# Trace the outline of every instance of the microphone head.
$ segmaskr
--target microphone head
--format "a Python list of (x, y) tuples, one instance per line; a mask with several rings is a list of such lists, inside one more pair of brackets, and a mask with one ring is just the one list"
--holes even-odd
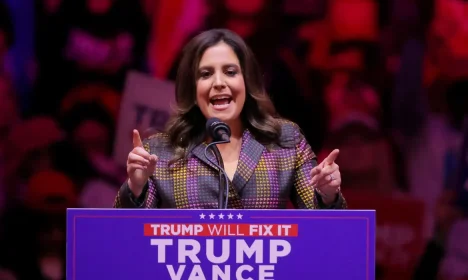
[(207, 120), (206, 125), (206, 129), (207, 133), (211, 136), (214, 141), (217, 141), (222, 140), (221, 135), (223, 134), (227, 134), (230, 138), (231, 134), (231, 133), (230, 129), (228, 125), (217, 118), (211, 118)]

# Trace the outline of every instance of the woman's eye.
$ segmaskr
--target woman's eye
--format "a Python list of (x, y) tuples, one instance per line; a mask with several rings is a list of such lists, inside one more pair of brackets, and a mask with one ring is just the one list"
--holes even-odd
[(209, 71), (203, 71), (200, 73), (200, 77), (203, 78), (207, 78), (211, 75)]
[(233, 76), (237, 74), (237, 71), (233, 69), (229, 69), (231, 70), (227, 70), (226, 73), (228, 76)]

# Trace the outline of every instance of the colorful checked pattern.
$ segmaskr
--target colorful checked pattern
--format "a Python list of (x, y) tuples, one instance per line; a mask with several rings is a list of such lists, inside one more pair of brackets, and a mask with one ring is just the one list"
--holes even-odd
[[(316, 157), (297, 125), (291, 122), (283, 122), (282, 127), (281, 146), (275, 146), (268, 149), (257, 141), (247, 129), (243, 134), (241, 151), (237, 169), (229, 188), (229, 208), (242, 209), (285, 209), (287, 201), (291, 199), (297, 208), (317, 209), (325, 207), (320, 202), (319, 196), (310, 184), (312, 168), (317, 165)], [(205, 142), (197, 146), (190, 152), (187, 161), (169, 165), (169, 161), (173, 155), (173, 151), (167, 143), (167, 134), (157, 134), (144, 140), (144, 146), (147, 151), (159, 157), (154, 174), (150, 179), (142, 198), (137, 199), (132, 196), (126, 182), (119, 191), (114, 204), (114, 208), (165, 208), (198, 209), (217, 208), (219, 187), (219, 171), (204, 157)], [(339, 199), (331, 208), (346, 208), (346, 202), (340, 192)]]

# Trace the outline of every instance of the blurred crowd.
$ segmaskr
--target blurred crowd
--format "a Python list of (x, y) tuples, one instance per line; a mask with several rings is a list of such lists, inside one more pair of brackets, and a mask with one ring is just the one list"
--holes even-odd
[[(364, 193), (369, 197), (421, 201), (424, 214), (419, 216), (425, 227), (419, 239), (423, 244), (407, 278), (392, 275), (379, 260), (376, 268), (379, 279), (468, 279), (468, 219), (467, 159), (468, 124), (465, 120), (468, 104), (468, 3), (462, 0), (71, 0), (42, 0), (38, 1), (0, 0), (0, 279), (65, 279), (65, 209), (71, 207), (112, 208), (114, 196), (126, 177), (125, 167), (113, 160), (115, 135), (127, 71), (135, 70), (163, 80), (174, 81), (181, 47), (195, 34), (209, 28), (229, 28), (242, 36), (253, 50), (263, 69), (267, 87), (279, 114), (299, 124), (319, 159), (335, 148), (341, 149), (338, 161), (342, 175), (344, 196)], [(348, 197), (350, 208), (360, 208)], [(388, 210), (391, 215), (398, 208)]]

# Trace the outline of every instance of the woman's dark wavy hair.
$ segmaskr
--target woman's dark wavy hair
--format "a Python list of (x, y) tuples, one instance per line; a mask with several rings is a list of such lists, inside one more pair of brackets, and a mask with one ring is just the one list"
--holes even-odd
[(248, 129), (259, 142), (267, 146), (278, 144), (281, 130), (273, 104), (266, 92), (260, 68), (252, 52), (240, 36), (226, 29), (211, 29), (196, 36), (185, 46), (177, 73), (175, 89), (176, 95), (176, 110), (175, 114), (168, 123), (167, 131), (171, 146), (175, 148), (175, 154), (174, 161), (185, 158), (191, 149), (206, 140), (205, 127), (206, 120), (199, 107), (195, 105), (196, 97), (196, 86), (199, 63), (205, 50), (221, 42), (225, 43), (231, 47), (239, 60), (246, 88), (246, 100), (241, 115), (244, 128)]

